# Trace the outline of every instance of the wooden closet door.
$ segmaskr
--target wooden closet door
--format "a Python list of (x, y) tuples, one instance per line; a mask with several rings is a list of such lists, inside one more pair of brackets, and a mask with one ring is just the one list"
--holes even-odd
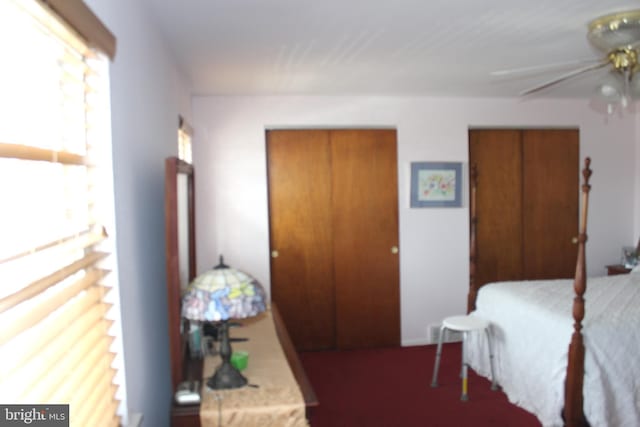
[(399, 259), (397, 252), (398, 242), (397, 155), (395, 130), (340, 130), (331, 132), (333, 187), (333, 244), (335, 288), (337, 345), (341, 349), (398, 346), (400, 342)]
[(297, 350), (338, 349), (397, 346), (400, 342), (399, 285), (398, 220), (396, 133), (392, 130), (312, 130), (304, 131), (268, 131), (267, 138), (270, 209), (271, 249), (278, 252), (271, 260), (272, 298), (277, 303)]
[(335, 349), (335, 328), (333, 258), (333, 236), (331, 202), (331, 154), (328, 131), (300, 130), (267, 131), (267, 145), (270, 216), (270, 246), (272, 250), (271, 266), (271, 294), (279, 309), (296, 349), (301, 350)]
[(469, 131), (469, 153), (470, 165), (478, 164), (477, 207), (477, 246), (475, 279), (479, 287), (491, 281), (573, 278), (578, 247), (571, 242), (578, 229), (579, 163), (579, 134), (577, 130), (552, 130), (534, 129), (518, 130), (489, 129)]
[(490, 130), (469, 130), (469, 160), (470, 166), (477, 164), (478, 180), (476, 202), (478, 220), (477, 225), (476, 283), (480, 286), (492, 281), (518, 280), (522, 279), (523, 265), (522, 198), (522, 179), (521, 175), (522, 165), (521, 136), (519, 130)]
[(577, 245), (571, 241), (578, 234), (579, 200), (579, 130), (525, 130), (523, 134), (523, 187), (524, 195), (523, 216), (524, 264), (523, 272), (526, 279), (539, 279), (574, 278), (577, 253)]

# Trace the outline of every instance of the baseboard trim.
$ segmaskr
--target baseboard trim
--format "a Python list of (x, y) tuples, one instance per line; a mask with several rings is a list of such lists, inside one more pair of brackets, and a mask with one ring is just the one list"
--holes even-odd
[(407, 340), (402, 340), (402, 344), (401, 342), (402, 347), (417, 346), (432, 344), (431, 342), (430, 342), (426, 339), (411, 339)]

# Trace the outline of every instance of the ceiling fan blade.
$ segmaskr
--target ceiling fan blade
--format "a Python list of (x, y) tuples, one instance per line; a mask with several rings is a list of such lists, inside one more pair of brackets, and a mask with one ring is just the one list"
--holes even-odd
[(575, 76), (594, 70), (601, 68), (609, 64), (609, 59), (604, 59), (595, 64), (579, 68), (542, 83), (538, 85), (520, 92), (519, 95), (522, 96), (538, 91), (568, 79)]
[(503, 76), (512, 74), (516, 74), (531, 73), (550, 70), (572, 66), (586, 64), (593, 64), (600, 63), (604, 60), (600, 59), (586, 59), (540, 65), (494, 71), (489, 74), (495, 76)]

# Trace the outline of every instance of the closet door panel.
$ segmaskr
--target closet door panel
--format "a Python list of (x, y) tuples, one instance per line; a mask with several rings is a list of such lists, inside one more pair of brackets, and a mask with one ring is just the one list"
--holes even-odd
[(480, 286), (493, 281), (518, 280), (522, 279), (523, 263), (522, 248), (523, 244), (522, 221), (522, 184), (521, 171), (522, 165), (521, 134), (520, 130), (497, 130), (493, 129), (479, 130), (469, 131), (469, 151), (470, 165), (476, 164), (478, 172), (477, 199), (477, 226), (476, 283)]
[(276, 303), (297, 350), (335, 349), (335, 327), (334, 296), (331, 195), (331, 157), (328, 130), (279, 130), (267, 132), (268, 177), (270, 207), (271, 287), (272, 298)]
[(524, 260), (524, 279), (573, 278), (578, 247), (571, 241), (578, 233), (579, 169), (579, 130), (525, 130), (523, 134), (523, 175), (524, 201), (523, 210)]
[(396, 130), (340, 130), (331, 132), (332, 161), (334, 254), (337, 344), (339, 349), (398, 346), (400, 342), (399, 257), (394, 248), (398, 248), (398, 211)]

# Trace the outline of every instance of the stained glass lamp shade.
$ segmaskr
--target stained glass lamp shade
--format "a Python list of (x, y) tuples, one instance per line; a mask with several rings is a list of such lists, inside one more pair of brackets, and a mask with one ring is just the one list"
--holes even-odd
[(231, 349), (228, 332), (228, 319), (242, 319), (255, 316), (266, 310), (266, 299), (263, 287), (257, 280), (245, 273), (225, 265), (221, 256), (219, 265), (195, 278), (189, 285), (183, 297), (182, 316), (190, 320), (205, 322), (220, 322), (218, 331), (220, 342), (220, 355), (222, 359), (222, 363), (211, 378), (206, 382), (211, 389), (226, 389), (242, 387), (247, 384), (246, 378), (230, 364)]

